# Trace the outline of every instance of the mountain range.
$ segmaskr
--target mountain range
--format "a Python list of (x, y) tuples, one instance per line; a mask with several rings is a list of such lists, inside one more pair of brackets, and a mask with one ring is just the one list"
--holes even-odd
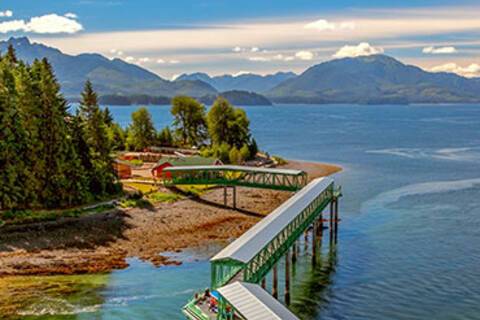
[(467, 78), (451, 73), (432, 73), (415, 66), (405, 64), (391, 57), (384, 55), (375, 55), (337, 59), (314, 65), (299, 75), (289, 72), (281, 72), (265, 76), (252, 74), (213, 76), (203, 73), (183, 74), (174, 81), (166, 80), (140, 66), (128, 63), (120, 59), (109, 59), (99, 54), (66, 55), (57, 49), (31, 42), (26, 37), (0, 41), (0, 51), (5, 52), (9, 44), (15, 48), (18, 58), (30, 63), (35, 59), (47, 58), (52, 64), (65, 96), (73, 100), (78, 98), (86, 80), (90, 79), (101, 96), (105, 96), (104, 102), (115, 101), (124, 103), (169, 101), (171, 97), (181, 94), (198, 98), (206, 103), (220, 95), (228, 96), (232, 103), (241, 105), (258, 104), (270, 104), (269, 100), (279, 103), (354, 103), (358, 104), (455, 103), (480, 103), (480, 78)]
[(184, 94), (196, 97), (218, 94), (217, 90), (206, 83), (201, 81), (168, 81), (149, 71), (136, 65), (128, 63), (120, 59), (109, 59), (99, 54), (82, 54), (74, 56), (62, 53), (60, 50), (36, 43), (31, 43), (27, 37), (11, 38), (9, 40), (0, 42), (0, 51), (5, 53), (9, 45), (13, 46), (19, 59), (31, 63), (36, 59), (47, 58), (53, 66), (57, 78), (61, 84), (63, 93), (68, 98), (78, 97), (87, 78), (91, 80), (97, 92), (101, 95), (107, 94), (130, 95), (138, 94), (170, 97), (179, 94)]
[(219, 91), (240, 90), (261, 93), (267, 92), (286, 80), (296, 77), (296, 74), (292, 72), (279, 72), (269, 75), (259, 75), (251, 73), (245, 73), (238, 75), (225, 75), (212, 77), (205, 73), (201, 73), (183, 74), (176, 79), (178, 80), (188, 80), (193, 81), (198, 80), (207, 83)]
[(276, 102), (333, 103), (383, 104), (388, 103), (449, 103), (464, 102), (469, 103), (480, 102), (480, 78), (468, 79), (452, 73), (435, 73), (427, 72), (415, 66), (406, 65), (391, 57), (384, 55), (371, 55), (352, 58), (337, 59), (313, 66), (297, 77), (285, 81), (266, 93), (267, 97)]

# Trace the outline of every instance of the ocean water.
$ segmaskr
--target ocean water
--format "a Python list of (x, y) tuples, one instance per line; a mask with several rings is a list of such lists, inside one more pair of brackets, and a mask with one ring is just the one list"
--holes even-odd
[[(320, 262), (312, 266), (307, 248), (296, 266), (293, 284), (291, 309), (303, 319), (480, 319), (480, 106), (470, 105), (359, 106), (349, 105), (278, 105), (271, 107), (246, 107), (254, 136), (263, 149), (286, 158), (334, 163), (343, 166), (344, 171), (335, 177), (345, 191), (340, 203), (341, 221), (337, 249), (331, 252), (324, 244)], [(133, 259), (130, 268), (113, 272), (90, 286), (84, 285), (68, 294), (45, 290), (66, 279), (42, 277), (35, 280), (43, 284), (30, 287), (32, 298), (19, 307), (22, 318), (35, 319), (183, 319), (179, 310), (196, 290), (206, 287), (209, 281), (208, 256), (218, 249), (213, 246), (199, 252), (186, 252), (187, 261), (181, 266), (157, 268)], [(171, 122), (168, 106), (149, 106), (157, 128), (161, 128)], [(130, 114), (136, 107), (110, 107), (116, 120), (125, 125), (129, 124)]]

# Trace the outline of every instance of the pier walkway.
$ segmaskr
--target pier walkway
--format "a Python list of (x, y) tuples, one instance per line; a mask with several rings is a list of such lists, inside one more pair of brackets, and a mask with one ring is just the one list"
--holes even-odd
[(217, 185), (233, 187), (239, 186), (289, 191), (297, 191), (304, 187), (307, 183), (307, 175), (304, 171), (287, 169), (267, 168), (252, 167), (233, 165), (213, 165), (209, 166), (176, 166), (163, 168), (162, 174), (165, 186), (184, 185), (193, 185), (197, 184), (208, 185)]
[[(332, 178), (325, 177), (313, 180), (285, 202), (211, 259), (211, 290), (218, 294), (218, 305), (214, 311), (207, 306), (205, 297), (197, 297), (184, 307), (183, 312), (188, 318), (204, 320), (215, 319), (225, 320), (242, 319), (298, 319), (286, 307), (275, 299), (278, 298), (278, 278), (277, 265), (280, 260), (285, 257), (285, 301), (288, 306), (290, 299), (290, 264), (296, 261), (298, 239), (307, 231), (312, 229), (312, 257), (316, 256), (317, 238), (323, 236), (323, 211), (330, 205), (330, 243), (336, 242), (338, 217), (338, 199), (341, 195), (340, 188), (336, 189)], [(233, 181), (233, 185), (261, 187), (275, 186), (276, 190), (292, 190), (307, 182), (306, 174), (301, 171), (257, 168), (254, 169), (236, 166), (208, 166), (210, 167), (168, 168), (172, 175), (170, 180), (172, 184), (181, 183), (190, 184), (194, 181), (200, 181), (204, 184), (221, 184)], [(265, 278), (273, 270), (272, 295), (265, 291)], [(256, 175), (261, 173), (271, 176), (263, 181), (245, 179), (245, 175)], [(224, 177), (226, 173), (235, 175), (235, 179)], [(217, 175), (220, 170), (221, 175)]]

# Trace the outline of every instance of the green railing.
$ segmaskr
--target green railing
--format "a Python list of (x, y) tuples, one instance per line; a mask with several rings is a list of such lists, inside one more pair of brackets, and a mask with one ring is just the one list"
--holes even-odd
[(197, 301), (196, 299), (192, 299), (188, 304), (183, 307), (183, 313), (189, 318), (193, 317), (197, 320), (212, 320), (208, 316), (204, 314), (200, 308), (196, 305)]
[(293, 244), (318, 217), (327, 206), (334, 198), (333, 192), (334, 188), (333, 183), (321, 193), (287, 226), (250, 261), (246, 265), (243, 271), (243, 281), (255, 283), (259, 283), (268, 273)]
[(230, 259), (220, 260), (211, 262), (212, 277), (211, 282), (212, 288), (215, 289), (227, 284), (241, 272), (243, 272), (241, 281), (256, 283), (260, 282), (293, 244), (312, 223), (320, 216), (322, 212), (328, 205), (332, 201), (340, 194), (338, 189), (334, 189), (333, 181), (329, 186), (314, 199), (296, 218), (281, 231), (277, 234), (275, 238), (271, 241), (261, 250), (247, 263), (242, 263), (238, 261)]
[(219, 166), (212, 166), (212, 168), (208, 168), (204, 166), (200, 166), (196, 168), (169, 167), (162, 170), (163, 179), (165, 186), (184, 185), (210, 185), (239, 186), (289, 191), (297, 191), (303, 188), (307, 182), (307, 173), (300, 171), (297, 173), (284, 173), (279, 170), (275, 170), (269, 171), (264, 169), (259, 171), (249, 168), (249, 170), (235, 169), (231, 169), (226, 165), (224, 169)]

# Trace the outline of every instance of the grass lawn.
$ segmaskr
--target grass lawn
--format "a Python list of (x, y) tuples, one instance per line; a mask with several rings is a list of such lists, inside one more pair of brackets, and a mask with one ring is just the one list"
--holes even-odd
[(158, 186), (150, 185), (151, 184), (146, 184), (131, 182), (126, 182), (122, 184), (125, 186), (127, 186), (137, 190), (143, 193), (143, 194), (147, 194), (152, 193), (158, 190)]

